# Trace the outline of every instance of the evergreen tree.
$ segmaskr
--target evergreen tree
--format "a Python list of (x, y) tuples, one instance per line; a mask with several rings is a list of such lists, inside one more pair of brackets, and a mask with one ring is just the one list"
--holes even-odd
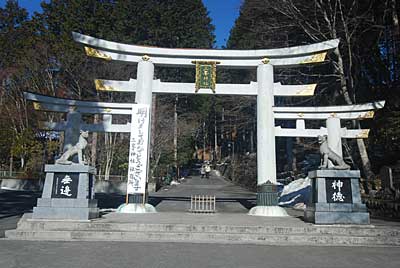
[[(276, 79), (292, 84), (299, 83), (318, 83), (316, 95), (308, 100), (300, 100), (299, 104), (309, 103), (314, 105), (351, 104), (375, 100), (379, 94), (375, 94), (373, 89), (378, 84), (384, 83), (379, 66), (383, 66), (380, 39), (383, 27), (382, 14), (388, 14), (388, 8), (383, 6), (382, 1), (375, 0), (363, 1), (345, 1), (341, 0), (327, 1), (323, 0), (307, 1), (280, 1), (258, 0), (246, 0), (242, 6), (240, 15), (235, 24), (228, 42), (228, 47), (246, 49), (280, 47), (314, 43), (329, 39), (340, 38), (340, 49), (329, 55), (334, 64), (322, 65), (313, 69), (296, 69), (290, 72), (277, 70)], [(362, 168), (364, 177), (373, 178), (364, 142), (360, 138), (353, 147), (358, 147), (360, 157), (355, 157), (357, 165)], [(305, 72), (312, 76), (304, 76)], [(280, 99), (275, 101), (279, 105)], [(387, 6), (390, 1), (385, 1)], [(354, 143), (350, 141), (350, 145)]]
[[(2, 48), (0, 51), (0, 108), (1, 112), (0, 117), (0, 124), (2, 127), (2, 134), (0, 140), (1, 154), (0, 167), (9, 163), (11, 171), (17, 165), (22, 171), (33, 172), (41, 171), (40, 169), (32, 163), (41, 163), (43, 158), (41, 150), (42, 144), (32, 135), (34, 126), (30, 126), (29, 119), (31, 118), (22, 95), (23, 90), (30, 90), (32, 86), (32, 82), (38, 80), (32, 79), (30, 70), (27, 66), (35, 56), (33, 45), (35, 37), (32, 25), (28, 19), (28, 15), (27, 11), (19, 6), (17, 1), (8, 0), (4, 8), (0, 8), (0, 45)], [(18, 163), (13, 164), (14, 160), (19, 160)]]

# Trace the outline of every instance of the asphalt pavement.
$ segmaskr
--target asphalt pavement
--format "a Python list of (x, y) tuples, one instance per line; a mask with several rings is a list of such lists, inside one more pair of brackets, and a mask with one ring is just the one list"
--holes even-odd
[[(161, 267), (165, 268), (172, 267), (176, 268), (185, 267), (227, 267), (231, 268), (244, 267), (248, 268), (263, 267), (329, 267), (339, 268), (350, 267), (354, 268), (383, 267), (400, 267), (400, 248), (390, 247), (355, 247), (269, 246), (225, 244), (209, 244), (126, 242), (58, 242), (36, 241), (16, 241), (0, 239), (0, 268), (29, 268), (38, 267), (42, 268), (53, 267), (61, 268), (82, 267), (119, 267)], [(231, 213), (247, 211), (246, 205), (254, 198), (254, 194), (217, 177), (213, 177), (209, 180), (193, 177), (179, 185), (165, 187), (159, 192), (151, 195), (151, 200), (157, 204), (157, 209), (161, 211), (179, 211), (186, 208), (188, 202), (185, 200), (193, 194), (204, 194), (215, 195), (220, 200), (219, 209)], [(17, 221), (22, 213), (30, 211), (40, 193), (31, 192), (2, 191), (0, 195), (0, 237), (2, 237), (2, 230), (15, 228)], [(102, 207), (114, 206), (120, 202), (121, 196), (111, 196), (107, 198), (100, 196)]]
[(52, 267), (63, 268), (83, 267), (88, 268), (116, 267), (121, 268), (126, 267), (133, 268), (150, 267), (171, 268), (223, 267), (230, 268), (266, 268), (270, 267), (277, 268), (281, 267), (306, 268), (318, 267), (335, 268), (370, 268), (382, 267), (389, 268), (400, 267), (400, 259), (399, 248), (326, 247), (294, 247), (243, 245), (202, 244), (160, 243), (98, 242), (44, 242), (12, 241), (0, 240), (0, 268), (48, 268)]
[(158, 192), (150, 194), (150, 199), (149, 203), (153, 203), (156, 207), (157, 211), (162, 212), (182, 212), (190, 210), (190, 197), (194, 195), (201, 195), (215, 196), (217, 201), (216, 204), (216, 211), (224, 213), (239, 213), (246, 214), (251, 207), (255, 205), (256, 197), (256, 193), (252, 192), (225, 179), (223, 177), (217, 176), (212, 172), (211, 178), (202, 178), (199, 176), (193, 176), (183, 180), (179, 185), (172, 185), (161, 188)]

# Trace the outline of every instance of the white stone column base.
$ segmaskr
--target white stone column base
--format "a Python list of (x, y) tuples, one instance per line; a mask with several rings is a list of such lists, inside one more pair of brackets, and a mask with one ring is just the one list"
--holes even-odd
[(120, 205), (117, 209), (117, 213), (130, 213), (132, 214), (137, 213), (135, 214), (144, 213), (157, 213), (155, 207), (150, 204), (146, 204), (128, 203), (129, 204), (124, 204)]
[(252, 208), (249, 210), (248, 215), (254, 216), (258, 216), (277, 217), (285, 217), (289, 216), (284, 208), (283, 208), (279, 206), (256, 206)]

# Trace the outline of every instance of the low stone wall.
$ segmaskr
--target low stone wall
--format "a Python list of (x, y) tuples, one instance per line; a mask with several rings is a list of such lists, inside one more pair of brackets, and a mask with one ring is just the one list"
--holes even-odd
[(126, 188), (127, 190), (126, 182), (122, 181), (111, 181), (101, 180), (97, 180), (95, 183), (95, 193), (108, 193), (119, 194), (123, 195), (126, 194)]
[[(6, 190), (27, 191), (41, 191), (43, 187), (43, 183), (39, 180), (27, 179), (2, 179), (0, 182), (0, 189)], [(126, 195), (126, 182), (122, 181), (115, 181), (97, 180), (95, 183), (95, 193), (116, 194)], [(156, 187), (155, 183), (149, 183), (148, 189), (150, 193), (156, 191)]]
[(7, 190), (28, 191), (38, 191), (42, 190), (43, 186), (43, 182), (41, 180), (29, 179), (15, 179), (9, 178), (11, 179), (2, 179), (0, 185), (0, 189)]
[[(95, 193), (117, 194), (125, 195), (126, 193), (126, 182), (122, 181), (113, 181), (97, 180), (95, 183)], [(148, 188), (149, 193), (156, 192), (156, 184), (154, 183), (149, 183)]]

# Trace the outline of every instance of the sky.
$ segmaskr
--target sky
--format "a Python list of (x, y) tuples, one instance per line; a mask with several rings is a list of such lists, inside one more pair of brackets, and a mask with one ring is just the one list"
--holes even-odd
[[(215, 26), (216, 44), (217, 47), (220, 48), (225, 45), (229, 37), (230, 30), (233, 26), (236, 19), (238, 17), (241, 3), (244, 0), (203, 0), (203, 1), (209, 12), (209, 16), (212, 18), (212, 22)], [(40, 6), (41, 0), (18, 0), (20, 6), (26, 8), (31, 14), (35, 11), (42, 11)], [(4, 7), (7, 0), (0, 0), (0, 7)]]

